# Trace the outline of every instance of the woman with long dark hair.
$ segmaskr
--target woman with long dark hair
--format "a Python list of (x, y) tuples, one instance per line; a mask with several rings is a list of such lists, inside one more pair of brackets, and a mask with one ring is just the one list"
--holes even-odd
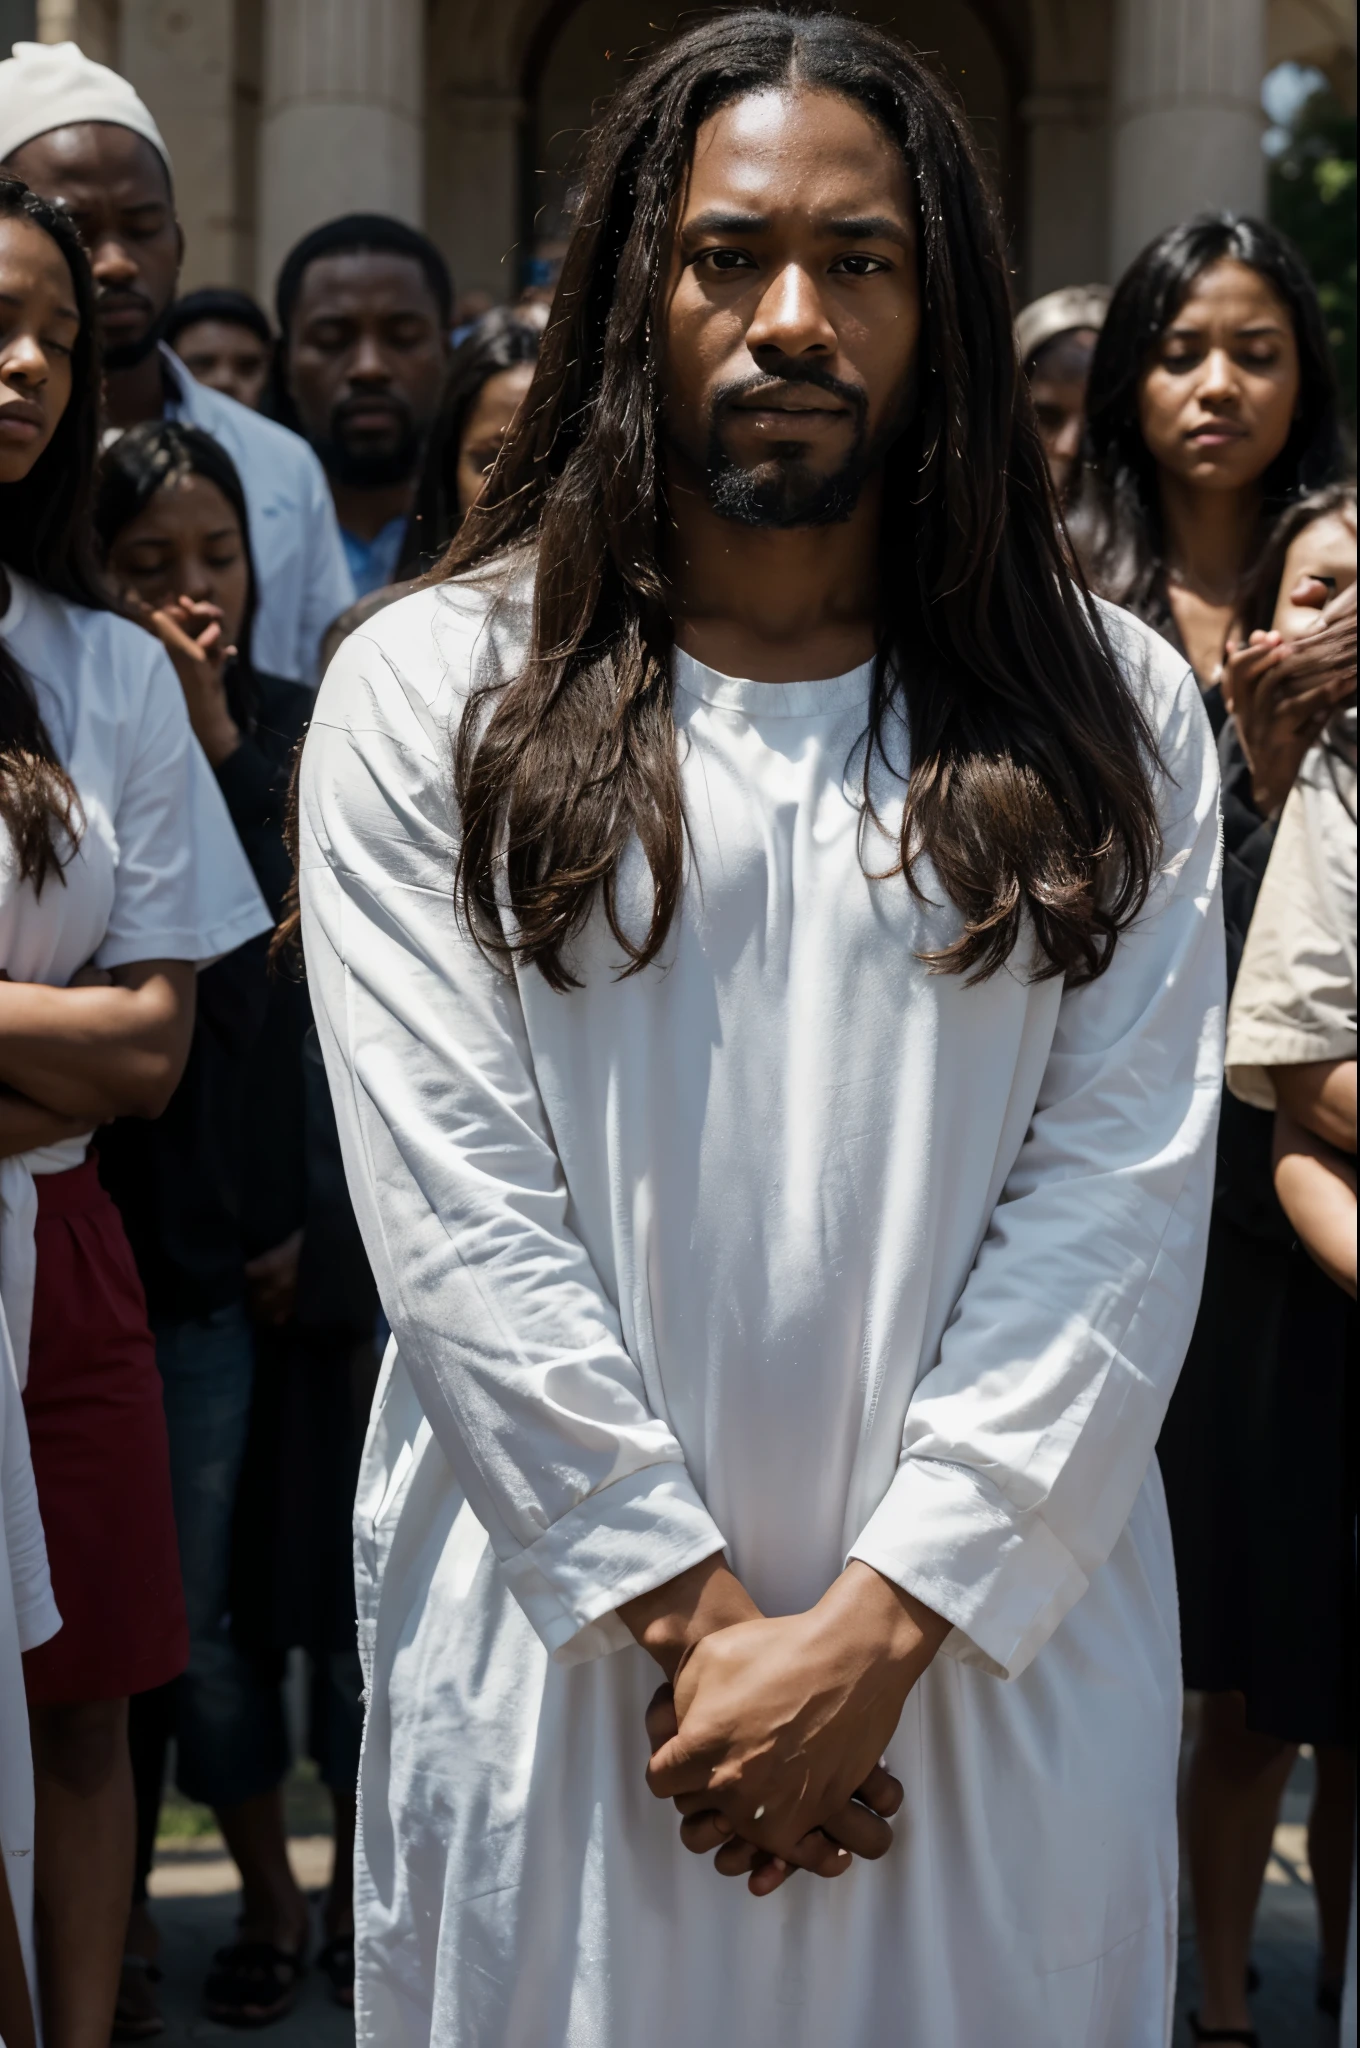
[(472, 506), (478, 500), (532, 382), (543, 332), (541, 323), (528, 320), (514, 308), (497, 308), (483, 317), (462, 342), (452, 358), (440, 412), (433, 430), (399, 560), (398, 578), (410, 578), (426, 572), (444, 552)]
[(194, 1010), (195, 963), (228, 951), (267, 925), (267, 915), (189, 727), (178, 682), (160, 649), (110, 609), (92, 560), (88, 515), (97, 444), (98, 387), (93, 290), (86, 257), (69, 222), (15, 179), (0, 180), (0, 467), (0, 810), (9, 851), (0, 864), (0, 1202), (0, 1295), (21, 1378), (39, 1500), (62, 1629), (24, 1660), (35, 1766), (37, 1935), (44, 2035), (51, 2048), (102, 2048), (113, 2016), (134, 1825), (126, 1730), (128, 1696), (174, 1676), (188, 1655), (159, 1386), (141, 1289), (123, 1230), (87, 1149), (95, 1127), (116, 1116), (159, 1116), (184, 1069)]
[[(1138, 613), (1192, 660), (1219, 738), (1224, 769), (1225, 907), (1230, 974), (1240, 958), (1284, 794), (1347, 684), (1344, 677), (1302, 699), (1268, 695), (1279, 645), (1234, 654), (1231, 647), (1273, 618), (1293, 506), (1337, 475), (1341, 458), (1331, 360), (1317, 294), (1297, 253), (1267, 225), (1234, 215), (1205, 215), (1168, 230), (1139, 256), (1116, 288), (1089, 379), (1084, 473), (1069, 525), (1095, 587)], [(1317, 1541), (1303, 1533), (1311, 1518), (1276, 1512), (1290, 1492), (1275, 1459), (1284, 1441), (1295, 1459), (1298, 1433), (1283, 1426), (1291, 1392), (1345, 1370), (1336, 1346), (1343, 1328), (1281, 1213), (1272, 1188), (1270, 1118), (1225, 1094), (1220, 1127), (1215, 1205), (1201, 1313), (1159, 1445), (1175, 1540), (1186, 1687), (1204, 1693), (1188, 1782), (1188, 1829), (1202, 1988), (1193, 2026), (1251, 2040), (1246, 1982), (1250, 1925), (1290, 1752), (1275, 1736), (1334, 1741), (1338, 1730), (1340, 1615), (1314, 1629), (1308, 1651), (1281, 1630), (1291, 1610), (1316, 1622), (1346, 1578), (1344, 1562), (1329, 1554), (1319, 1597)], [(1246, 714), (1250, 686), (1257, 759), (1269, 757), (1273, 803), (1255, 780), (1223, 698), (1225, 683)], [(1308, 1481), (1324, 1550), (1343, 1475), (1327, 1466), (1336, 1486)], [(1337, 1437), (1312, 1449), (1324, 1463), (1341, 1454)], [(1273, 1634), (1282, 1654), (1261, 1657)]]
[[(101, 1172), (121, 1210), (146, 1289), (166, 1402), (172, 1476), (191, 1642), (190, 1668), (176, 1684), (134, 1700), (131, 1718), (139, 1820), (135, 1894), (118, 2020), (125, 2039), (159, 2027), (150, 1981), (159, 1943), (146, 1903), (168, 1735), (175, 1734), (178, 1784), (187, 1796), (212, 1808), (243, 1877), (239, 1938), (217, 1955), (204, 1995), (209, 2016), (228, 2023), (267, 2023), (290, 2008), (307, 1945), (309, 1909), (288, 1865), (281, 1788), (290, 1760), (280, 1688), (280, 1653), (298, 1641), (315, 1653), (319, 1700), (312, 1726), (330, 1731), (316, 1758), (337, 1802), (336, 1864), (322, 1964), (342, 1977), (349, 1946), (349, 1857), (360, 1720), (345, 1496), (352, 1498), (357, 1452), (349, 1385), (351, 1353), (373, 1326), (373, 1292), (359, 1246), (343, 1237), (348, 1204), (318, 1183), (313, 1132), (323, 1113), (303, 1050), (311, 1023), (305, 989), (290, 975), (269, 977), (262, 938), (204, 972), (189, 1064), (163, 1118), (150, 1129), (122, 1120), (100, 1137)], [(94, 516), (105, 567), (124, 604), (162, 641), (179, 675), (191, 721), (273, 917), (279, 917), (292, 875), (283, 830), (292, 760), (312, 706), (309, 689), (256, 670), (251, 648), (255, 585), (245, 496), (230, 456), (206, 434), (172, 422), (151, 422), (122, 435), (102, 459)], [(252, 1570), (233, 1567), (233, 1531), (251, 1530)], [(315, 1623), (304, 1592), (314, 1577), (324, 1581), (324, 1620)], [(308, 1495), (281, 1541), (278, 1500)], [(239, 1488), (251, 1433), (255, 1440), (249, 1479)]]
[(1231, 214), (1208, 214), (1171, 228), (1144, 250), (1119, 282), (1097, 344), (1087, 391), (1082, 473), (1069, 525), (1094, 589), (1142, 617), (1186, 653), (1206, 689), (1216, 677), (1249, 571), (1277, 512), (1294, 497), (1334, 479), (1341, 465), (1334, 373), (1317, 293), (1300, 258), (1282, 236), (1260, 222)]
[(642, 62), (592, 133), (571, 242), (530, 393), (444, 571), (349, 639), (327, 673), (302, 757), (299, 875), (307, 966), (356, 1207), (393, 1331), (359, 1490), (355, 1542), (370, 1693), (356, 1862), (360, 2035), (458, 2044), (679, 2048), (698, 2040), (1164, 2047), (1173, 1960), (1179, 1694), (1169, 1542), (1151, 1452), (1198, 1293), (1220, 1067), (1217, 768), (1187, 665), (1141, 624), (1093, 602), (1068, 567), (1015, 350), (998, 218), (960, 112), (925, 64), (845, 14), (742, 8), (693, 24)]

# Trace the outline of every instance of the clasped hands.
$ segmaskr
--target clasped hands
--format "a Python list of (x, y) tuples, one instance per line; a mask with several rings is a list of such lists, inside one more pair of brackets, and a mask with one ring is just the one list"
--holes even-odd
[(892, 1846), (890, 1819), (902, 1806), (902, 1786), (880, 1763), (908, 1696), (949, 1630), (948, 1623), (866, 1565), (854, 1560), (812, 1610), (786, 1617), (764, 1617), (719, 1555), (620, 1609), (623, 1620), (668, 1676), (647, 1709), (652, 1754), (646, 1778), (654, 1796), (675, 1800), (683, 1844), (695, 1854), (713, 1853), (720, 1874), (745, 1877), (754, 1896), (768, 1896), (798, 1868), (829, 1878), (848, 1870), (854, 1857), (879, 1858)]

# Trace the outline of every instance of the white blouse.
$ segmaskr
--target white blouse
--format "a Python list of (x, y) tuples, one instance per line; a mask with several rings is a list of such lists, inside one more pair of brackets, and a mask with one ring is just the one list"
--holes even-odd
[[(208, 963), (271, 925), (213, 774), (193, 736), (178, 679), (159, 642), (126, 619), (69, 604), (7, 569), (11, 600), (0, 620), (0, 634), (32, 687), (51, 740), (79, 796), (83, 825), (75, 855), (37, 892), (31, 879), (20, 880), (14, 845), (0, 832), (0, 964), (12, 980), (63, 986), (87, 962), (108, 969), (153, 958)], [(33, 1284), (34, 1174), (66, 1170), (83, 1160), (92, 1132), (0, 1163), (0, 1291), (21, 1387), (26, 1381)]]
[[(13, 843), (0, 828), (0, 963), (11, 980), (62, 986), (88, 961), (108, 969), (151, 958), (209, 962), (268, 927), (271, 922), (211, 771), (191, 733), (179, 682), (159, 642), (125, 619), (71, 605), (7, 569), (10, 597), (0, 635), (32, 687), (51, 740), (78, 794), (84, 827), (75, 853), (38, 893), (30, 880), (20, 881)], [(20, 1399), (27, 1372), (35, 1265), (36, 1173), (63, 1171), (83, 1161), (90, 1134), (0, 1162), (0, 1701), (0, 1833), (17, 1919), (32, 1978), (32, 1787), (21, 1655), (58, 1629)]]
[[(736, 2038), (863, 2048), (909, 2036), (935, 2048), (1162, 2048), (1174, 1949), (1179, 1672), (1169, 1534), (1152, 1451), (1199, 1300), (1221, 1070), (1223, 976), (1216, 760), (1195, 681), (1161, 641), (1118, 613), (1109, 626), (1162, 745), (1164, 852), (1148, 905), (1105, 976), (1082, 989), (1026, 979), (1024, 956), (976, 988), (920, 964), (959, 924), (927, 869), (920, 903), (891, 867), (902, 784), (875, 773), (886, 838), (864, 825), (856, 796), (870, 672), (782, 686), (726, 678), (678, 656), (674, 690), (689, 844), (683, 903), (660, 966), (620, 979), (618, 948), (596, 914), (576, 951), (581, 988), (555, 995), (535, 970), (499, 973), (455, 917), (450, 742), (475, 667), (520, 659), (524, 605), (493, 626), (476, 589), (444, 585), (390, 607), (348, 640), (324, 680), (302, 770), (302, 881), (307, 963), (356, 1208), (394, 1335), (370, 1430), (356, 1523), (362, 1645), (371, 1679), (357, 1871), (359, 2040), (389, 2048), (628, 2048)], [(888, 1757), (908, 1791), (892, 1854), (827, 1886), (800, 1878), (759, 1904), (681, 1849), (674, 1814), (645, 1793), (643, 1711), (658, 1676), (615, 1610), (721, 1547), (766, 1612), (805, 1609), (854, 1554), (946, 1615), (955, 1628), (909, 1703)], [(633, 929), (650, 900), (639, 855), (621, 873), (620, 910)]]

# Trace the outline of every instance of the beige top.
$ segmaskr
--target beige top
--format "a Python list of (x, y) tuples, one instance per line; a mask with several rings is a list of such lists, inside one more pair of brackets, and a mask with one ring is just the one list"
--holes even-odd
[(1333, 719), (1322, 742), (1310, 752), (1286, 803), (1244, 949), (1229, 1016), (1226, 1079), (1233, 1094), (1252, 1105), (1273, 1110), (1276, 1104), (1271, 1068), (1357, 1057), (1357, 973), (1356, 712), (1353, 705)]

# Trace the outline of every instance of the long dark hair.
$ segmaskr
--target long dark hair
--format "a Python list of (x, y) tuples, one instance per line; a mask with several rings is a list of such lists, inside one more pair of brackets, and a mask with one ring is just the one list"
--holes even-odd
[[(700, 123), (738, 95), (791, 83), (838, 93), (863, 107), (900, 147), (917, 190), (923, 311), (916, 416), (886, 461), (881, 583), (884, 614), (864, 751), (864, 801), (890, 709), (906, 710), (912, 747), (898, 862), (913, 890), (918, 860), (928, 858), (965, 926), (956, 942), (925, 956), (932, 968), (983, 977), (1002, 967), (1032, 924), (1038, 974), (1090, 979), (1108, 965), (1117, 936), (1143, 903), (1158, 848), (1151, 736), (1088, 598), (1064, 561), (1033, 418), (1020, 386), (998, 215), (960, 110), (928, 70), (885, 34), (839, 14), (786, 15), (753, 9), (723, 13), (683, 32), (643, 63), (600, 120), (589, 142), (576, 224), (524, 415), (443, 564), (452, 576), (534, 543), (538, 558), (530, 649), (519, 675), (475, 688), (456, 738), (454, 772), (464, 827), (456, 883), (461, 914), (484, 949), (535, 964), (555, 989), (575, 984), (566, 951), (598, 896), (631, 973), (656, 959), (681, 895), (685, 825), (668, 668), (671, 633), (660, 553), (656, 399), (664, 252), (670, 215)], [(653, 910), (641, 942), (622, 930), (614, 894), (619, 860), (635, 836), (650, 865)], [(502, 873), (516, 930), (507, 936), (498, 913)]]
[(1265, 279), (1290, 313), (1299, 361), (1299, 402), (1286, 445), (1264, 475), (1260, 542), (1285, 503), (1336, 478), (1342, 466), (1334, 370), (1318, 296), (1301, 258), (1284, 237), (1260, 221), (1232, 213), (1204, 213), (1165, 231), (1144, 249), (1125, 273), (1114, 294), (1095, 352), (1087, 389), (1083, 454), (1069, 528), (1092, 583), (1102, 594), (1134, 611), (1170, 639), (1178, 639), (1165, 586), (1164, 548), (1156, 464), (1144, 441), (1138, 414), (1138, 388), (1158, 343), (1204, 269), (1226, 258), (1252, 269)]
[(247, 597), (228, 680), (233, 696), (233, 709), (243, 711), (248, 725), (253, 725), (258, 705), (258, 686), (251, 658), (252, 633), (258, 601), (246, 500), (238, 472), (229, 454), (216, 439), (199, 429), (174, 421), (151, 421), (133, 427), (112, 444), (100, 461), (93, 511), (94, 526), (106, 563), (118, 536), (147, 508), (158, 493), (190, 475), (199, 476), (214, 485), (229, 504), (238, 522), (247, 562)]
[[(98, 442), (100, 372), (95, 335), (94, 289), (86, 255), (70, 220), (9, 173), (0, 170), (0, 220), (26, 220), (41, 229), (59, 248), (69, 271), (80, 324), (73, 347), (71, 396), (49, 444), (24, 480), (0, 487), (0, 563), (54, 594), (88, 608), (108, 609), (108, 600), (93, 563), (88, 513)], [(78, 844), (83, 823), (77, 794), (42, 719), (32, 687), (4, 642), (0, 618), (0, 817), (14, 844), (20, 880), (31, 880), (38, 891), (53, 872), (59, 877)]]
[(437, 421), (431, 435), (415, 499), (402, 544), (394, 580), (400, 581), (426, 572), (441, 555), (461, 523), (465, 509), (458, 499), (457, 473), (464, 433), (481, 391), (494, 376), (520, 365), (537, 361), (543, 330), (512, 308), (498, 308), (481, 318), (453, 355)]

